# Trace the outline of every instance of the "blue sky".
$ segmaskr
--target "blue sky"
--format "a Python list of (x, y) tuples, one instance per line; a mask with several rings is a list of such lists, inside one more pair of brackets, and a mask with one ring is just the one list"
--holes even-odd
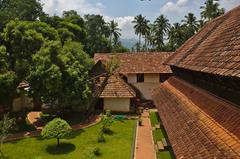
[[(136, 36), (133, 29), (133, 25), (131, 22), (136, 15), (141, 14), (143, 15), (152, 22), (161, 14), (163, 14), (167, 16), (171, 23), (180, 22), (187, 13), (190, 12), (194, 13), (198, 18), (201, 10), (199, 8), (204, 4), (204, 0), (153, 0), (149, 1), (147, 0), (143, 1), (139, 0), (41, 0), (44, 4), (44, 9), (48, 14), (52, 15), (56, 14), (57, 15), (61, 15), (63, 10), (69, 10), (73, 9), (77, 11), (80, 15), (89, 14), (100, 14), (104, 16), (105, 20), (109, 21), (113, 19), (119, 23), (119, 26), (122, 30), (122, 38), (135, 38)], [(235, 7), (240, 4), (240, 0), (220, 0), (219, 2), (227, 11)]]

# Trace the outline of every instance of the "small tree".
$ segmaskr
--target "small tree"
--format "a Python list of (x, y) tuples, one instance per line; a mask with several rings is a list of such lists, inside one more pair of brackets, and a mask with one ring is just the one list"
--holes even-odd
[(113, 118), (111, 114), (111, 111), (110, 110), (106, 110), (106, 112), (103, 118), (102, 119), (102, 130), (100, 130), (104, 133), (108, 133), (110, 130), (110, 128), (113, 122)]
[(54, 119), (47, 124), (43, 129), (41, 133), (42, 137), (45, 138), (49, 139), (52, 138), (56, 138), (57, 140), (57, 145), (58, 147), (60, 143), (60, 139), (67, 137), (70, 133), (71, 133), (72, 129), (68, 123), (64, 120), (59, 118), (56, 118)]
[(9, 134), (10, 129), (12, 129), (14, 124), (15, 124), (15, 119), (9, 117), (9, 114), (6, 114), (0, 122), (0, 152), (3, 158), (5, 158), (4, 155), (2, 151), (3, 141), (6, 139)]

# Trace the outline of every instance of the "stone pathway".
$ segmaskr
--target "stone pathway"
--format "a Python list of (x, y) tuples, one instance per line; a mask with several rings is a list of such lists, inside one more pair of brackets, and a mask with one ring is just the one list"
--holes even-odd
[(40, 116), (41, 112), (39, 111), (37, 112), (32, 112), (28, 113), (27, 117), (29, 121), (33, 126), (34, 124), (34, 127), (38, 130), (42, 130), (42, 129), (44, 125), (42, 121), (40, 120)]
[(136, 142), (135, 159), (156, 159), (156, 154), (155, 150), (154, 145), (152, 134), (152, 130), (151, 123), (149, 116), (149, 112), (148, 111), (144, 111), (142, 114), (142, 122), (143, 126), (138, 126), (137, 133)]

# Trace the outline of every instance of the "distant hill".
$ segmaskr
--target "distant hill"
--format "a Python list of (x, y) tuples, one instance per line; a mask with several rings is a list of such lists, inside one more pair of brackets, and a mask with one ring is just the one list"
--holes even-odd
[(129, 39), (120, 39), (121, 42), (123, 46), (124, 46), (130, 49), (138, 42), (137, 39), (133, 38)]

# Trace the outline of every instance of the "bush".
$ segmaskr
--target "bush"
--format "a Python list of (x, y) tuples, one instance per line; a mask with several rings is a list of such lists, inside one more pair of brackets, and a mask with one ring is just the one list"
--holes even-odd
[(97, 156), (101, 155), (101, 153), (100, 148), (96, 147), (93, 149), (93, 152), (96, 157)]
[(106, 112), (103, 118), (102, 119), (102, 125), (101, 130), (103, 133), (107, 133), (110, 132), (110, 128), (113, 122), (113, 118), (111, 114), (110, 110), (106, 110)]
[(99, 143), (105, 142), (106, 141), (104, 135), (103, 131), (100, 131), (98, 135), (98, 139), (97, 139)]
[(70, 126), (66, 121), (59, 118), (56, 118), (54, 119), (47, 124), (43, 129), (41, 133), (41, 134), (43, 137), (44, 138), (56, 138), (57, 140), (57, 145), (59, 146), (60, 143), (59, 140), (68, 136), (69, 136), (72, 130), (72, 128)]
[(92, 148), (91, 147), (89, 148), (85, 151), (85, 155), (87, 159), (95, 159), (97, 155), (98, 156), (101, 155), (100, 149), (98, 147)]

